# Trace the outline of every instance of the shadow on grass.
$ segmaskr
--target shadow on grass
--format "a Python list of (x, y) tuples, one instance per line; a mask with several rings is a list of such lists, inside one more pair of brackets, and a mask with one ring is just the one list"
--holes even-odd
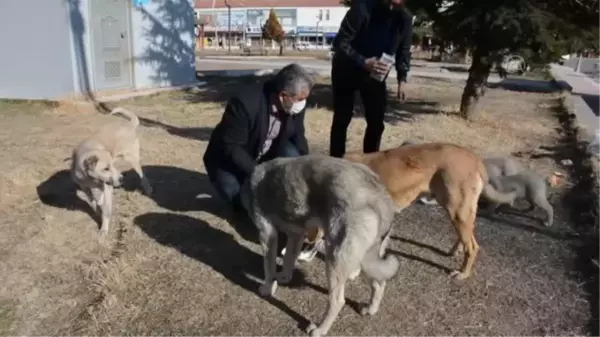
[(489, 212), (478, 212), (477, 216), (488, 220), (496, 224), (513, 228), (526, 231), (531, 233), (540, 234), (556, 240), (576, 240), (581, 237), (575, 233), (564, 231), (560, 232), (554, 229), (541, 225), (542, 219), (521, 211), (504, 208), (493, 214)]
[(196, 140), (204, 141), (208, 141), (212, 133), (213, 129), (212, 127), (180, 127), (174, 126), (158, 121), (143, 117), (139, 117), (140, 125), (147, 127), (154, 128), (160, 128), (166, 131), (170, 134), (181, 137)]
[[(154, 189), (150, 197), (159, 207), (172, 211), (184, 212), (191, 211), (203, 211), (214, 215), (224, 220), (246, 240), (253, 242), (258, 242), (257, 230), (253, 224), (243, 219), (232, 216), (228, 206), (217, 198), (207, 175), (203, 173), (173, 166), (150, 165), (142, 168), (145, 175)], [(99, 224), (98, 217), (87, 203), (79, 198), (76, 194), (77, 187), (70, 177), (70, 171), (62, 170), (55, 173), (39, 185), (37, 187), (38, 196), (43, 203), (50, 206), (64, 209), (82, 211), (88, 214)], [(122, 188), (130, 193), (140, 190), (140, 179), (132, 169), (123, 173), (124, 180)], [(114, 198), (113, 202), (120, 202), (118, 198)], [(202, 194), (202, 198), (197, 197)]]
[(390, 238), (394, 240), (400, 241), (400, 242), (408, 244), (432, 251), (434, 253), (444, 256), (451, 256), (445, 251), (441, 250), (441, 249), (434, 246), (415, 241), (415, 240), (407, 238), (400, 237), (393, 234)]
[[(432, 261), (423, 258), (415, 255), (402, 252), (398, 251), (399, 250), (388, 249), (387, 251), (391, 254), (410, 260), (418, 262), (443, 271), (447, 274), (450, 274), (452, 271), (452, 269)], [(448, 256), (448, 254), (444, 252), (443, 254), (444, 256)]]
[[(198, 78), (206, 84), (192, 90), (187, 90), (185, 97), (190, 103), (213, 102), (225, 104), (232, 96), (245, 90), (250, 86), (263, 85), (261, 84), (268, 80), (274, 75), (270, 74), (261, 76), (220, 77), (212, 76)], [(412, 121), (415, 115), (422, 114), (435, 114), (439, 113), (437, 106), (438, 102), (408, 99), (405, 103), (398, 102), (395, 96), (395, 93), (390, 90), (388, 94), (388, 107), (385, 118), (385, 121), (389, 123), (408, 122)], [(333, 111), (333, 99), (331, 85), (328, 79), (319, 78), (312, 90), (307, 102), (307, 107), (312, 108), (321, 108), (329, 111)], [(364, 117), (364, 110), (358, 94), (356, 92), (355, 99), (354, 117)]]
[[(314, 290), (320, 293), (328, 296), (329, 294), (329, 290), (323, 287), (309, 282), (305, 282), (304, 285), (305, 286)], [(361, 309), (362, 307), (361, 303), (346, 297), (345, 302), (349, 307), (355, 311), (360, 314)], [(349, 283), (347, 280), (346, 287)]]
[[(197, 211), (203, 211), (214, 215), (224, 220), (247, 241), (258, 242), (257, 230), (248, 220), (235, 217), (228, 206), (217, 197), (208, 177), (205, 173), (172, 166), (151, 165), (143, 167), (143, 171), (153, 188), (153, 192), (150, 198), (160, 207), (172, 211), (180, 212)], [(134, 171), (130, 170), (124, 173), (124, 188), (129, 191), (133, 191), (139, 188), (139, 179)]]
[[(184, 215), (168, 213), (146, 213), (135, 218), (134, 223), (138, 226), (150, 237), (160, 244), (177, 249), (181, 253), (198, 261), (208, 266), (225, 277), (231, 282), (253, 293), (257, 293), (260, 283), (254, 280), (263, 278), (263, 261), (262, 256), (241, 245), (230, 235), (212, 227), (204, 221)], [(308, 326), (309, 322), (306, 318), (294, 311), (284, 303), (273, 297), (263, 298), (269, 303), (296, 320), (300, 327)], [(299, 270), (295, 269), (292, 286), (305, 284), (305, 277)]]
[[(404, 122), (412, 122), (415, 115), (424, 114), (439, 114), (438, 102), (432, 101), (417, 100), (409, 99), (402, 103), (397, 100), (395, 92), (388, 88), (388, 105), (385, 117), (385, 122), (393, 124)], [(331, 83), (317, 83), (314, 87), (308, 100), (307, 105), (314, 108), (322, 108), (333, 112), (333, 97)], [(360, 96), (356, 91), (354, 98), (354, 117), (364, 117), (365, 113)]]
[(71, 178), (69, 170), (61, 170), (56, 172), (37, 186), (36, 189), (40, 201), (46, 205), (67, 210), (81, 211), (87, 214), (95, 221), (99, 228), (101, 221), (100, 217), (94, 211), (90, 205), (76, 195), (77, 187)]
[(497, 89), (501, 89), (511, 91), (523, 92), (536, 93), (553, 93), (558, 91), (559, 89), (557, 85), (551, 81), (539, 80), (525, 78), (513, 77), (503, 78), (499, 83), (488, 83), (487, 86), (488, 88)]
[(192, 90), (187, 90), (185, 97), (189, 103), (205, 103), (209, 102), (225, 104), (232, 96), (244, 91), (247, 87), (260, 85), (272, 77), (272, 75), (256, 76), (250, 75), (248, 76), (229, 77), (225, 76), (202, 76), (197, 78), (204, 83), (204, 84)]

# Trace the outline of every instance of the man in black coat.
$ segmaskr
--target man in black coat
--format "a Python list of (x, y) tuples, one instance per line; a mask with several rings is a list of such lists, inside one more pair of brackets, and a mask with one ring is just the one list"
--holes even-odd
[[(306, 100), (313, 86), (312, 76), (298, 64), (290, 64), (279, 71), (274, 78), (261, 85), (247, 87), (228, 101), (222, 119), (212, 133), (203, 159), (207, 173), (212, 184), (220, 196), (229, 204), (237, 214), (246, 217), (246, 212), (240, 200), (240, 189), (245, 179), (249, 177), (258, 163), (279, 157), (294, 157), (308, 154), (309, 150), (304, 125)], [(299, 259), (307, 260), (313, 257), (316, 249), (314, 244), (305, 248)]]
[[(384, 116), (387, 104), (386, 78), (391, 67), (378, 60), (382, 54), (395, 55), (398, 86), (397, 98), (404, 101), (404, 89), (410, 67), (412, 32), (412, 15), (404, 6), (404, 0), (353, 0), (351, 6), (342, 22), (334, 43), (334, 56), (332, 62), (332, 81), (334, 114), (330, 137), (330, 156), (341, 157), (345, 154), (346, 136), (347, 129), (352, 117), (354, 106), (354, 94), (358, 89), (363, 103), (367, 125), (362, 150), (366, 153), (379, 151), (381, 139), (384, 129)], [(384, 79), (380, 81), (371, 77), (371, 73), (379, 74)]]

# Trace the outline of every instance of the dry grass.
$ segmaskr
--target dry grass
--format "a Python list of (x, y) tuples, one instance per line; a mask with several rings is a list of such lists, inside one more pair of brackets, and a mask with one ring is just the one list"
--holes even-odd
[[(156, 192), (151, 199), (134, 190), (138, 180), (131, 174), (126, 188), (118, 191), (110, 243), (103, 247), (95, 241), (96, 226), (71, 195), (64, 161), (75, 144), (111, 117), (73, 108), (47, 106), (31, 103), (1, 103), (0, 164), (0, 334), (228, 335), (303, 335), (298, 326), (320, 317), (326, 303), (323, 261), (319, 260), (300, 267), (306, 279), (299, 288), (280, 288), (276, 299), (266, 301), (255, 294), (261, 274), (261, 255), (256, 244), (246, 241), (222, 218), (225, 210), (219, 202), (196, 200), (196, 194), (211, 193), (201, 161), (212, 128), (220, 119), (224, 99), (251, 78), (221, 80), (196, 93), (177, 92), (121, 102), (144, 119), (140, 131), (144, 169)], [(572, 236), (560, 204), (555, 203), (557, 218), (553, 229), (542, 229), (530, 215), (507, 214), (491, 219), (479, 218), (477, 232), (482, 249), (472, 278), (462, 284), (451, 281), (443, 271), (457, 267), (460, 261), (438, 254), (449, 249), (455, 236), (441, 208), (415, 204), (399, 216), (390, 249), (401, 257), (402, 268), (397, 278), (390, 282), (380, 314), (365, 319), (352, 310), (353, 303), (367, 300), (368, 286), (360, 281), (349, 284), (346, 296), (349, 303), (330, 332), (335, 335), (458, 335), (568, 335), (583, 334), (590, 315), (583, 288), (571, 277), (574, 254), (570, 248)], [(478, 121), (469, 124), (454, 117), (461, 91), (460, 84), (416, 79), (409, 89), (412, 105), (391, 107), (383, 147), (395, 146), (408, 138), (419, 141), (449, 141), (468, 146), (483, 154), (519, 152), (539, 156), (540, 147), (556, 144), (555, 95), (489, 90), (483, 102), (485, 112)], [(323, 153), (327, 147), (331, 115), (327, 83), (318, 84), (306, 122), (312, 149)], [(358, 149), (365, 126), (362, 118), (356, 118), (349, 132), (349, 148)], [(553, 158), (526, 159), (527, 164), (547, 174), (556, 169)]]

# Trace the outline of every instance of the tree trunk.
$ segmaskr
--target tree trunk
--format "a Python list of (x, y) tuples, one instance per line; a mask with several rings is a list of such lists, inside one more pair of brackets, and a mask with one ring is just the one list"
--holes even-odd
[(461, 117), (467, 120), (473, 120), (476, 116), (478, 112), (478, 103), (480, 98), (483, 94), (487, 80), (491, 70), (490, 53), (482, 51), (476, 48), (473, 53), (472, 58), (472, 64), (469, 70), (469, 76), (465, 87), (463, 93), (461, 101), (460, 113)]
[(283, 54), (283, 45), (281, 42), (279, 45), (279, 56), (282, 56)]

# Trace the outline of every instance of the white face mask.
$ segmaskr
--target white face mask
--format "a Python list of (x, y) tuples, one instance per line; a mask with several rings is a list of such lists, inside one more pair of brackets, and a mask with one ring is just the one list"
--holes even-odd
[(306, 98), (305, 100), (294, 102), (290, 108), (289, 109), (289, 114), (294, 115), (299, 113), (305, 108), (306, 104)]

